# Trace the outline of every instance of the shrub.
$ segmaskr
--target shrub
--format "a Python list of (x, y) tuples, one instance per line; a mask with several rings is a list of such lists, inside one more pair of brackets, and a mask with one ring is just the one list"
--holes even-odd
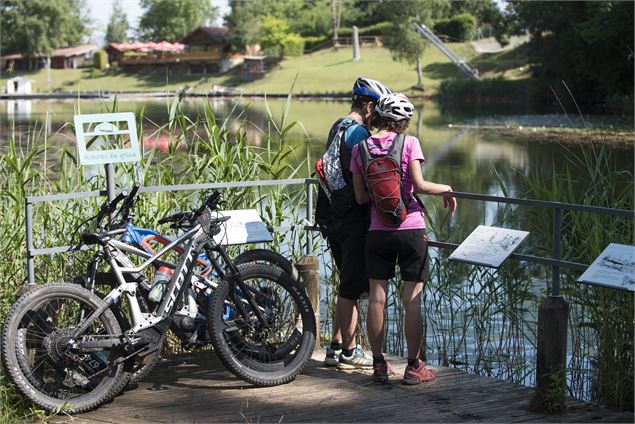
[(93, 55), (93, 64), (95, 69), (97, 69), (102, 70), (107, 68), (108, 64), (107, 54), (105, 50), (97, 50)]
[(302, 37), (302, 38), (304, 42), (304, 47), (308, 50), (309, 50), (318, 45), (323, 43), (328, 40), (332, 39), (332, 35), (325, 35), (323, 36), (310, 36)]
[(291, 33), (287, 35), (283, 40), (282, 43), (283, 52), (285, 56), (301, 56), (304, 51), (305, 41), (300, 35)]
[(476, 26), (476, 18), (472, 15), (468, 13), (461, 13), (449, 19), (445, 19), (438, 21), (434, 24), (434, 29), (435, 33), (445, 35), (454, 41), (465, 41), (473, 38)]

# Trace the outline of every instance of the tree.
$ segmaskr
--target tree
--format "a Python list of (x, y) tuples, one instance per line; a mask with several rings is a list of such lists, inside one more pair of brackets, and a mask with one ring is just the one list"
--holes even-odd
[(13, 53), (19, 53), (29, 56), (33, 56), (37, 53), (43, 53), (47, 54), (58, 48), (80, 43), (87, 32), (86, 22), (89, 20), (82, 13), (83, 0), (2, 0), (0, 4), (0, 16), (1, 20), (0, 31), (2, 54)]
[(286, 20), (270, 16), (265, 16), (262, 20), (260, 27), (258, 38), (261, 46), (264, 49), (276, 51), (280, 54), (282, 54), (283, 41), (289, 32), (289, 26)]
[(144, 12), (139, 23), (139, 28), (142, 38), (155, 41), (169, 41), (174, 42), (182, 39), (198, 27), (209, 25), (217, 17), (218, 9), (211, 4), (209, 0), (140, 0), (140, 4)]
[[(534, 77), (546, 86), (561, 87), (564, 81), (578, 103), (594, 104), (611, 102), (615, 97), (630, 96), (632, 106), (634, 62), (633, 57), (634, 15), (632, 2), (611, 1), (595, 2), (513, 2), (508, 3), (504, 20), (498, 29), (497, 38), (503, 38), (508, 35), (529, 32), (530, 40), (527, 47)], [(568, 89), (564, 93), (568, 98)]]
[(413, 21), (431, 27), (434, 19), (442, 17), (447, 10), (449, 5), (447, 0), (415, 0), (406, 2), (400, 2), (400, 7), (395, 7), (394, 3), (390, 2), (381, 3), (380, 12), (383, 17), (390, 22), (390, 27), (384, 36), (384, 44), (390, 50), (393, 57), (397, 60), (405, 61), (416, 66), (417, 76), (417, 88), (423, 89), (423, 74), (421, 64), (422, 57), (428, 42), (413, 29)]
[(122, 7), (121, 0), (116, 0), (113, 5), (113, 10), (107, 28), (105, 39), (107, 44), (114, 42), (123, 42), (128, 39), (127, 34), (130, 27), (125, 12)]
[[(234, 0), (229, 0), (230, 12), (224, 17), (225, 23), (229, 31), (229, 40), (232, 51), (244, 51), (246, 46), (260, 42), (261, 26), (265, 18), (273, 18), (285, 21), (288, 29), (290, 22), (299, 22), (298, 16), (304, 11), (313, 8), (314, 4), (320, 2), (320, 0), (309, 0), (305, 4), (303, 0), (262, 0), (256, 1)], [(298, 32), (297, 26), (292, 29)]]

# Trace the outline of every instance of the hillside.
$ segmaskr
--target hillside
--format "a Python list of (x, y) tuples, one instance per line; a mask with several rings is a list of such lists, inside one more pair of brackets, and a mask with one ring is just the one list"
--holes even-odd
[[(1, 75), (0, 82), (4, 88), (6, 79), (18, 75), (25, 76), (34, 81), (34, 92), (48, 92), (107, 91), (112, 92), (177, 90), (188, 85), (196, 92), (210, 92), (212, 85), (231, 87), (245, 93), (288, 94), (295, 78), (294, 93), (315, 94), (348, 93), (355, 78), (362, 75), (383, 81), (394, 90), (413, 94), (411, 88), (416, 82), (416, 73), (413, 65), (393, 60), (389, 51), (380, 47), (362, 48), (362, 59), (353, 63), (350, 48), (322, 50), (309, 55), (284, 59), (279, 66), (262, 79), (246, 83), (241, 81), (236, 70), (221, 76), (183, 75), (158, 73), (132, 73), (114, 70), (100, 71), (89, 69), (51, 70), (51, 85), (48, 84), (48, 74), (46, 70)], [(462, 57), (479, 67), (482, 77), (502, 76), (506, 78), (527, 78), (525, 57), (511, 52), (477, 54), (470, 43), (450, 43), (449, 47)], [(466, 78), (443, 54), (430, 45), (424, 54), (423, 65), (425, 96), (433, 96), (444, 79)], [(510, 59), (501, 61), (505, 55)]]

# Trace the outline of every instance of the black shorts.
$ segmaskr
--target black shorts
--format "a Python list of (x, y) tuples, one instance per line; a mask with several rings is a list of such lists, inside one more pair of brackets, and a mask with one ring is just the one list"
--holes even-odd
[(365, 257), (364, 251), (367, 231), (368, 227), (365, 222), (350, 222), (337, 228), (337, 230), (328, 234), (327, 238), (333, 259), (340, 273), (340, 279), (339, 296), (347, 299), (354, 300), (359, 299), (362, 294), (369, 291), (369, 285), (368, 278), (366, 274)]
[(416, 230), (380, 231), (370, 231), (367, 236), (366, 249), (366, 255), (367, 273), (370, 279), (387, 280), (395, 276), (395, 264), (399, 265), (402, 281), (425, 281), (428, 275), (429, 263), (427, 242), (425, 238), (425, 228)]

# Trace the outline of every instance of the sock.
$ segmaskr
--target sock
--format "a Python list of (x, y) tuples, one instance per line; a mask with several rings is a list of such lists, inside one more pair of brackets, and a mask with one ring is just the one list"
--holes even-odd
[(342, 344), (337, 342), (332, 341), (330, 345), (330, 347), (334, 350), (341, 350), (342, 348)]
[(419, 364), (418, 358), (416, 358), (412, 359), (408, 358), (408, 366), (415, 368), (417, 368)]
[(383, 354), (378, 355), (380, 356), (373, 356), (373, 365), (378, 364), (384, 363), (385, 361)]
[(351, 356), (355, 350), (355, 348), (350, 348), (352, 349), (342, 349), (342, 354), (348, 357), (349, 356)]

